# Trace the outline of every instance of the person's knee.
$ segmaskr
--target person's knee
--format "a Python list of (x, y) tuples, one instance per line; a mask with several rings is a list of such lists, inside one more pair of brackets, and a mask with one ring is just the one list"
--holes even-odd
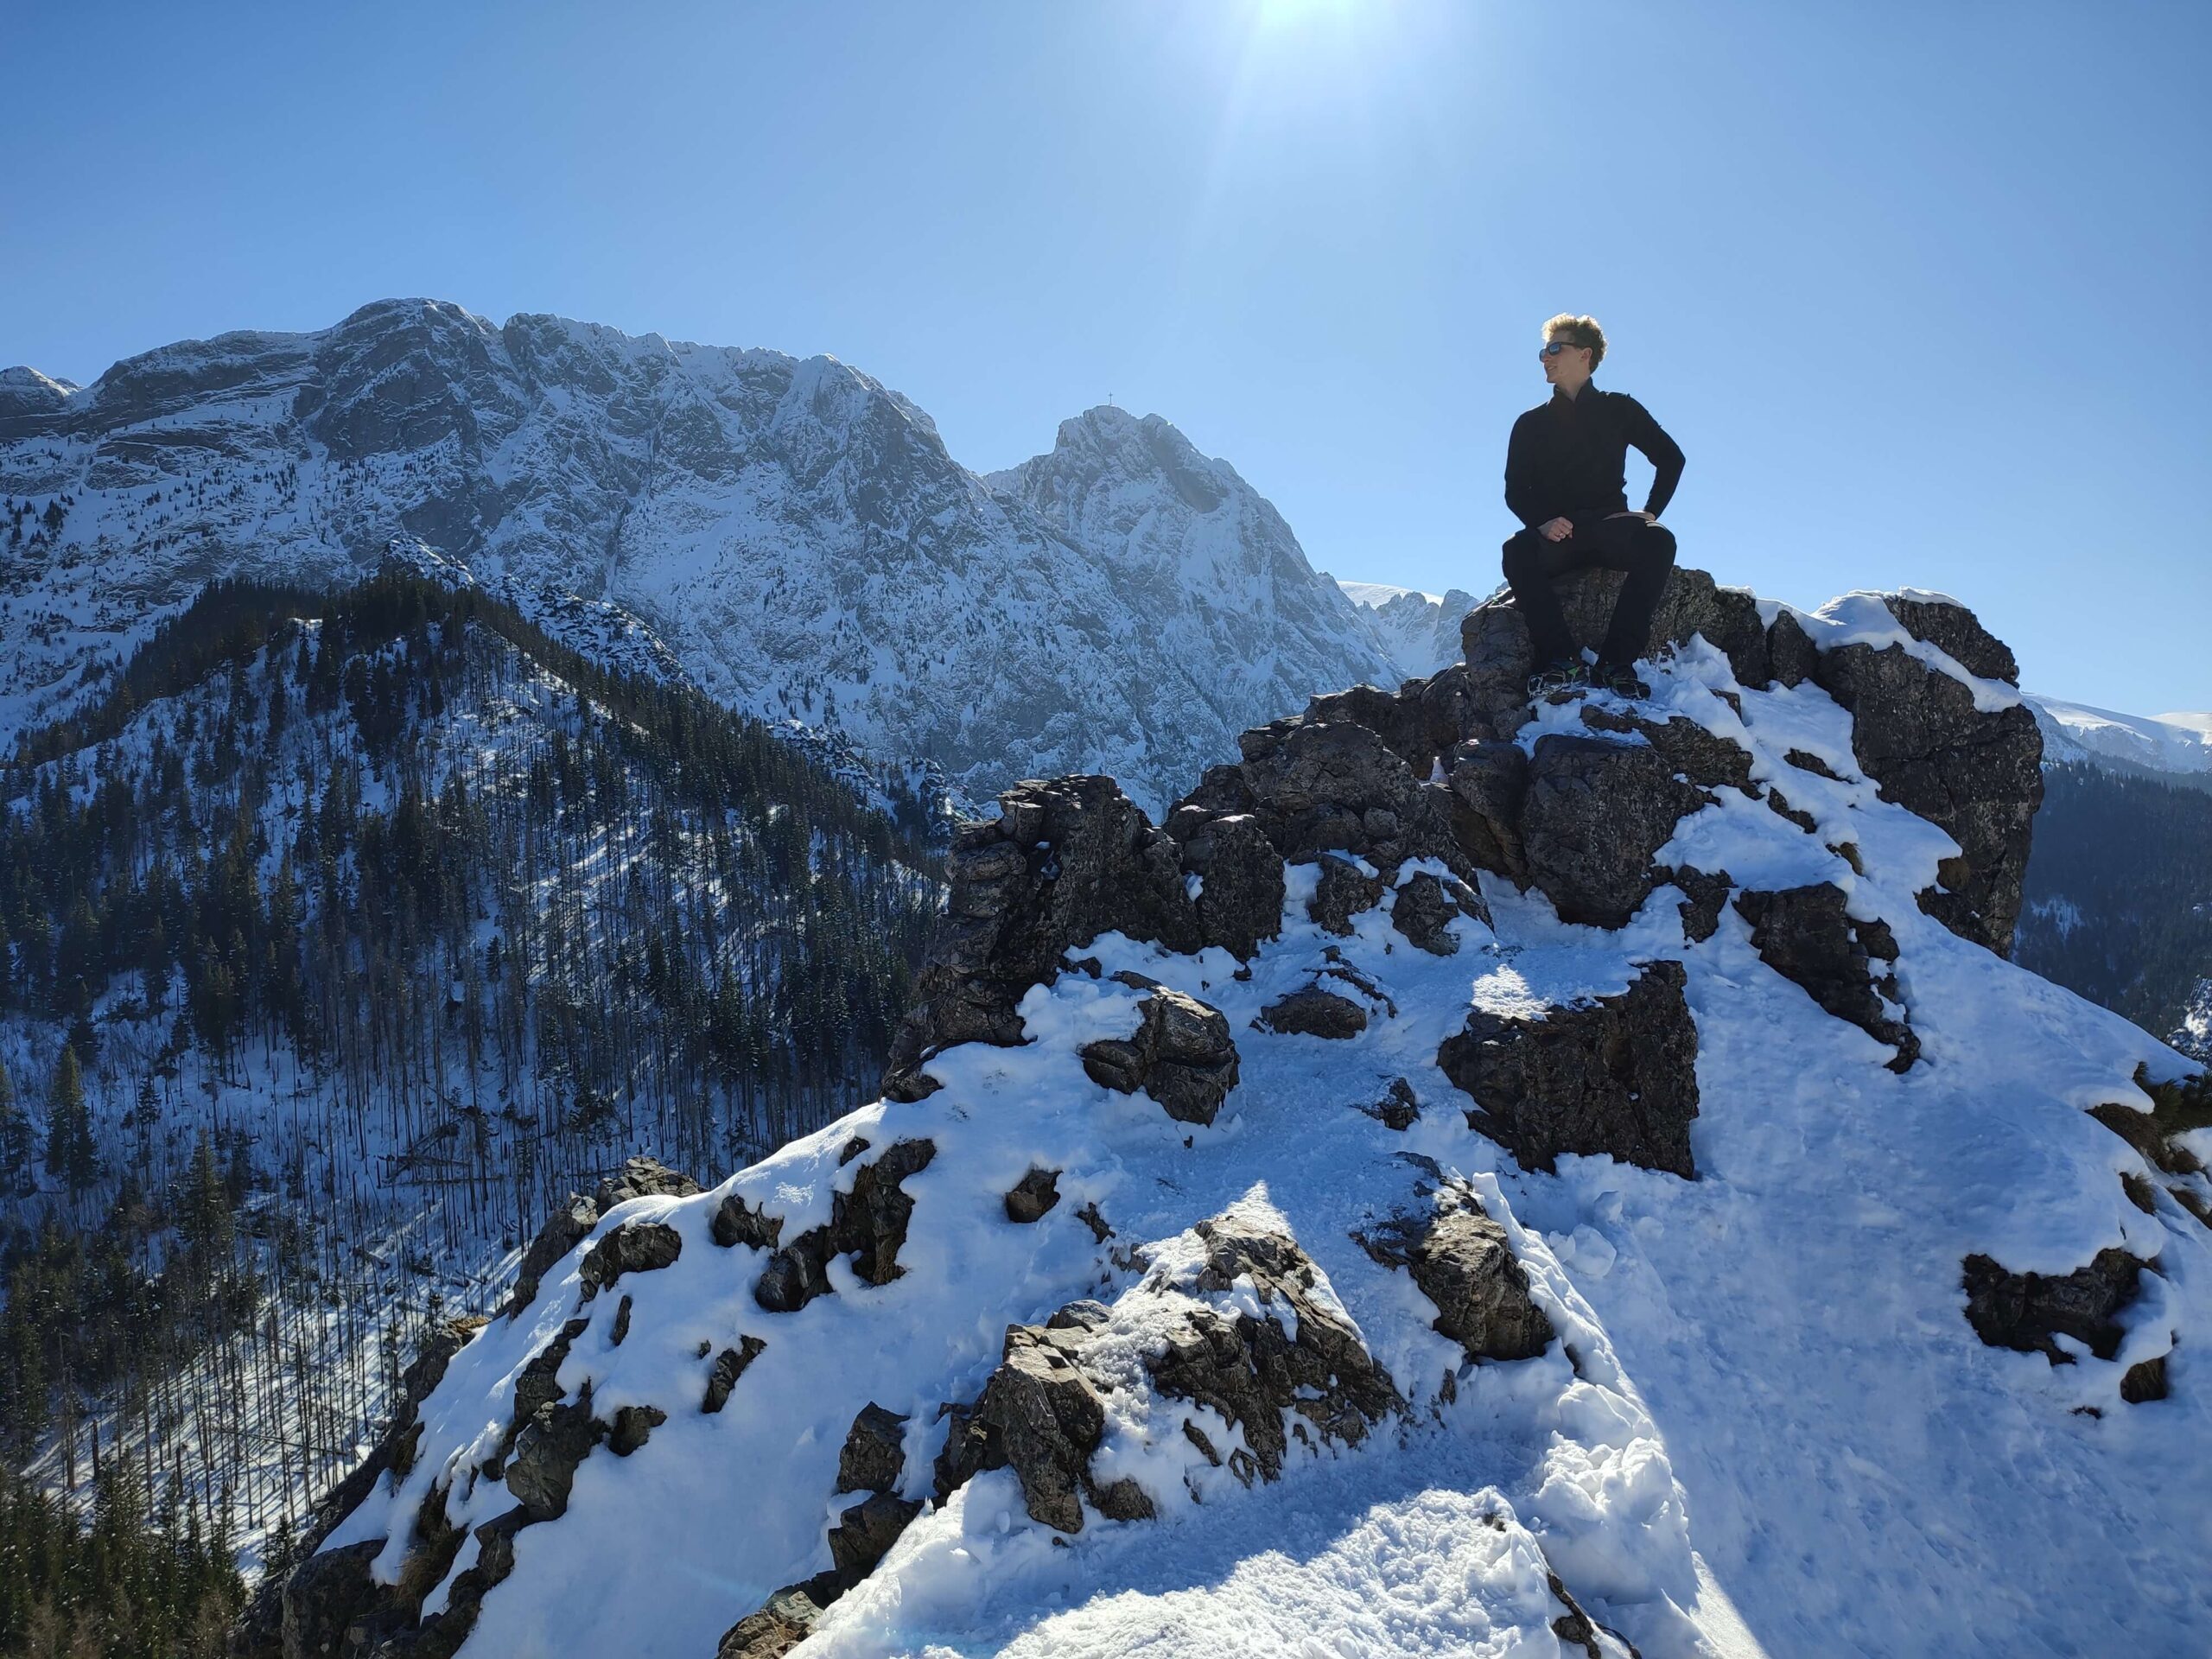
[(1540, 538), (1535, 531), (1524, 530), (1508, 539), (1503, 545), (1502, 555), (1503, 569), (1510, 582), (1523, 575), (1535, 574), (1541, 547)]
[(1676, 540), (1671, 531), (1662, 525), (1647, 524), (1638, 538), (1637, 551), (1643, 562), (1649, 567), (1662, 571), (1671, 569), (1675, 562), (1677, 550)]

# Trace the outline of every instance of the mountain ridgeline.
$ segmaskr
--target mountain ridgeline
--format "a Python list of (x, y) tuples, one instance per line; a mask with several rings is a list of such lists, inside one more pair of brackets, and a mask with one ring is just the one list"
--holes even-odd
[(1159, 807), (1181, 777), (1233, 751), (1235, 732), (1323, 690), (1398, 677), (1382, 637), (1306, 557), (1282, 518), (1224, 462), (1203, 456), (1166, 422), (1102, 406), (1064, 424), (1052, 454), (986, 480), (956, 463), (922, 410), (836, 359), (696, 346), (538, 315), (494, 325), (447, 303), (391, 301), (313, 334), (233, 334), (130, 358), (79, 391), (20, 368), (0, 376), (0, 732), (73, 712), (155, 623), (220, 575), (325, 587), (373, 570), (395, 537), (414, 542), (495, 583), (535, 621), (582, 597), (641, 618), (699, 687), (735, 709), (836, 730), (880, 761), (932, 761), (976, 798), (1026, 775), (1102, 770)]
[(0, 1316), (0, 1427), (11, 1458), (54, 1490), (89, 1495), (102, 1466), (129, 1465), (144, 1507), (277, 1557), (325, 1488), (352, 1468), (427, 1325), (499, 1294), (512, 1256), (557, 1200), (643, 1147), (709, 1167), (749, 1161), (821, 1122), (879, 1073), (906, 1004), (940, 887), (922, 813), (875, 812), (785, 741), (687, 685), (610, 672), (481, 592), (396, 569), (333, 594), (238, 582), (213, 585), (69, 720), (24, 734), (0, 775), (0, 1204), (9, 1296)]
[[(955, 838), (945, 910), (878, 1099), (712, 1188), (643, 1162), (548, 1227), (503, 1315), (436, 1333), (377, 1453), (246, 1624), (251, 1649), (311, 1654), (884, 1655), (938, 1649), (1206, 1655), (1230, 1629), (1255, 1650), (1438, 1651), (1480, 1630), (1502, 1649), (1592, 1653), (2012, 1651), (2024, 1627), (2061, 1650), (2163, 1646), (2206, 1618), (2188, 1493), (2156, 1471), (2212, 1420), (2188, 1356), (2212, 1320), (2212, 1185), (2188, 1144), (2212, 1103), (2179, 1055), (2006, 961), (2043, 777), (2010, 653), (1954, 602), (1864, 594), (1802, 613), (1677, 570), (1662, 607), (1653, 696), (1525, 698), (1529, 643), (1510, 601), (1466, 618), (1464, 662), (1391, 692), (1358, 686), (1249, 732), (1156, 823), (1107, 776), (1023, 781)], [(1602, 619), (1618, 578), (1570, 582), (1579, 623)]]

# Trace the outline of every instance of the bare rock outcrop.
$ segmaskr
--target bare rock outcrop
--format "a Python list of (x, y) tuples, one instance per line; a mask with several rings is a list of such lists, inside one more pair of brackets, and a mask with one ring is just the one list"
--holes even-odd
[(1680, 963), (1662, 961), (1646, 964), (1626, 992), (1579, 1007), (1554, 1008), (1540, 1020), (1499, 1016), (1478, 1008), (1439, 1051), (1438, 1065), (1475, 1103), (1466, 1114), (1470, 1127), (1505, 1146), (1524, 1168), (1550, 1172), (1561, 1153), (1609, 1154), (1625, 1162), (1694, 1179), (1688, 1125), (1697, 1114), (1696, 1029), (1684, 995), (1687, 976)]
[(1439, 1311), (1433, 1328), (1460, 1344), (1468, 1360), (1511, 1361), (1533, 1357), (1545, 1351), (1555, 1337), (1551, 1320), (1531, 1298), (1525, 1270), (1513, 1253), (1503, 1226), (1485, 1212), (1473, 1193), (1457, 1182), (1431, 1191), (1425, 1212), (1394, 1214), (1354, 1235), (1366, 1253), (1380, 1264), (1405, 1271)]
[(1897, 1051), (1889, 1068), (1902, 1073), (1919, 1057), (1919, 1039), (1908, 1023), (1891, 1011), (1902, 1007), (1903, 997), (1889, 969), (1899, 954), (1891, 929), (1880, 921), (1862, 921), (1848, 915), (1847, 894), (1832, 884), (1823, 883), (1777, 891), (1748, 891), (1737, 895), (1733, 906), (1751, 928), (1751, 944), (1768, 965), (1803, 988), (1825, 1012), (1856, 1026)]
[(1144, 1093), (1159, 1103), (1172, 1120), (1201, 1125), (1211, 1124), (1239, 1077), (1239, 1059), (1225, 1015), (1197, 998), (1130, 976), (1117, 976), (1149, 993), (1139, 1004), (1140, 1024), (1131, 1038), (1097, 1040), (1084, 1046), (1079, 1053), (1086, 1075), (1102, 1086), (1124, 1094)]
[[(2009, 1272), (1987, 1255), (1969, 1255), (1962, 1266), (1967, 1319), (1985, 1344), (2044, 1354), (2053, 1366), (2075, 1363), (2054, 1338), (2063, 1334), (2085, 1345), (2100, 1360), (2114, 1358), (2126, 1335), (2117, 1314), (2139, 1296), (2140, 1274), (2153, 1266), (2114, 1246), (2099, 1251), (2089, 1263), (2062, 1276)], [(2121, 1397), (2129, 1403), (2164, 1397), (2167, 1390), (2164, 1356), (2132, 1365), (2121, 1379)]]
[(601, 1180), (593, 1196), (573, 1194), (550, 1215), (526, 1249), (514, 1289), (501, 1311), (511, 1319), (518, 1316), (535, 1298), (542, 1275), (591, 1232), (600, 1218), (620, 1203), (643, 1196), (688, 1197), (702, 1190), (694, 1179), (646, 1156), (629, 1158), (619, 1172)]

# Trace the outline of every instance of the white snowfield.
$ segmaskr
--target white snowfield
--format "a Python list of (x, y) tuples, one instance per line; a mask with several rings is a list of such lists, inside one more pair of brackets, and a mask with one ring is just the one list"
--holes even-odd
[[(982, 1474), (912, 1523), (871, 1577), (828, 1610), (801, 1655), (1518, 1656), (1586, 1652), (1555, 1632), (1552, 1574), (1600, 1626), (1605, 1654), (1848, 1656), (2194, 1653), (2212, 1647), (2212, 1501), (2196, 1467), (2212, 1436), (2212, 1236), (2156, 1182), (2153, 1213), (2133, 1206), (2119, 1178), (2148, 1169), (2088, 1108), (2151, 1105), (2133, 1076), (2178, 1077), (2190, 1064), (2134, 1027), (1948, 932), (1914, 902), (1954, 843), (1878, 793), (1854, 765), (1849, 716), (1815, 686), (1746, 690), (1701, 641), (1653, 672), (1654, 704), (1742, 746), (1819, 830), (1729, 803), (1693, 815), (1659, 861), (1732, 873), (1742, 887), (1830, 880), (1896, 935), (1897, 983), (1924, 1055), (1910, 1070), (1762, 963), (1732, 909), (1706, 943), (1687, 944), (1670, 887), (1618, 932), (1563, 925), (1540, 894), (1487, 882), (1495, 928), (1461, 916), (1451, 957), (1412, 949), (1378, 907), (1340, 940), (1306, 918), (1314, 869), (1294, 865), (1281, 929), (1240, 980), (1226, 952), (1182, 956), (1110, 935), (1087, 952), (1199, 997), (1227, 1014), (1242, 1078), (1210, 1128), (1090, 1082), (1077, 1048), (1134, 1029), (1140, 993), (1073, 970), (1022, 999), (1027, 1046), (953, 1048), (926, 1065), (944, 1087), (918, 1104), (873, 1103), (694, 1198), (633, 1200), (598, 1225), (660, 1220), (682, 1236), (680, 1258), (582, 1301), (578, 1251), (552, 1272), (519, 1321), (494, 1323), (459, 1355), (427, 1405), (413, 1470), (365, 1503), (328, 1543), (389, 1538), (378, 1573), (397, 1577), (418, 1506), (436, 1484), (454, 1519), (477, 1524), (514, 1507), (492, 1459), (524, 1363), (572, 1317), (590, 1319), (557, 1375), (572, 1400), (588, 1382), (597, 1415), (650, 1403), (668, 1415), (633, 1455), (585, 1457), (565, 1516), (517, 1533), (513, 1574), (488, 1593), (465, 1654), (700, 1656), (778, 1588), (827, 1567), (841, 1444), (870, 1402), (907, 1416), (902, 1493), (927, 1499), (944, 1403), (976, 1399), (1007, 1332), (1086, 1296), (1109, 1305), (1123, 1373), (1094, 1471), (1136, 1481), (1158, 1514), (1059, 1534), (1032, 1520), (1011, 1471)], [(1617, 993), (1652, 960), (1682, 962), (1698, 1036), (1694, 1180), (1580, 1155), (1532, 1174), (1469, 1128), (1435, 1055), (1473, 1007), (1521, 1012)], [(1136, 1361), (1177, 1297), (1281, 1318), (1244, 1288), (1199, 1290), (1194, 1224), (1232, 1210), (1294, 1234), (1407, 1403), (1357, 1446), (1291, 1444), (1280, 1482), (1245, 1487), (1194, 1449), (1185, 1419), (1224, 1450), (1243, 1441), (1219, 1416), (1156, 1393)], [(1430, 1161), (1501, 1222), (1558, 1337), (1538, 1358), (1469, 1364), (1410, 1279), (1370, 1259), (1351, 1233), (1410, 1203)], [(933, 1141), (893, 1282), (873, 1287), (834, 1260), (835, 1290), (787, 1314), (754, 1303), (761, 1251), (715, 1243), (709, 1219), (732, 1192), (798, 1231), (828, 1219), (853, 1137)], [(2066, 1274), (2113, 1245), (2153, 1262), (2112, 1361), (2071, 1344), (2073, 1364), (1982, 1344), (1966, 1320), (1961, 1260), (1981, 1252), (2012, 1270)], [(1261, 1007), (1310, 982), (1331, 944), (1376, 986), (1364, 1032), (1338, 1041), (1255, 1029)], [(747, 1335), (766, 1344), (717, 1414), (700, 1410), (709, 1359)], [(1059, 1204), (1033, 1225), (1010, 1223), (1001, 1197), (1033, 1167), (1059, 1170)], [(1364, 1113), (1395, 1077), (1411, 1081), (1421, 1116), (1401, 1134)], [(2166, 1354), (2171, 1396), (2123, 1404), (2121, 1376)], [(1116, 1234), (1102, 1244), (1075, 1212), (1094, 1203)], [(1827, 763), (1834, 780), (1784, 761), (1793, 748)], [(1823, 616), (1836, 632), (1866, 625), (1848, 604)], [(626, 1341), (610, 1338), (623, 1300), (634, 1299)]]

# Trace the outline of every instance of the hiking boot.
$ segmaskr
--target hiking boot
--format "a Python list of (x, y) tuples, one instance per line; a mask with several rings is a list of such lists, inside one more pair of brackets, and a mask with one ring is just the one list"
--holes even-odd
[(1588, 669), (1579, 657), (1559, 658), (1541, 666), (1532, 675), (1529, 683), (1529, 696), (1534, 699), (1586, 688), (1590, 682)]
[(1647, 699), (1650, 695), (1650, 687), (1637, 677), (1632, 665), (1600, 664), (1591, 677), (1591, 683), (1630, 701)]

